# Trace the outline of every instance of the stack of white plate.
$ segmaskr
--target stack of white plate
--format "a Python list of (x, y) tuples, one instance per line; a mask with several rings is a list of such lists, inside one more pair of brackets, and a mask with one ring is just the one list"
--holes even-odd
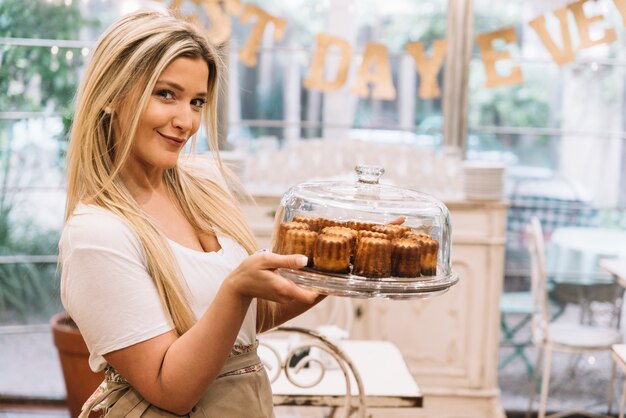
[(505, 166), (503, 163), (487, 161), (464, 161), (464, 188), (466, 200), (500, 200), (504, 198), (505, 182), (504, 174), (505, 172)]

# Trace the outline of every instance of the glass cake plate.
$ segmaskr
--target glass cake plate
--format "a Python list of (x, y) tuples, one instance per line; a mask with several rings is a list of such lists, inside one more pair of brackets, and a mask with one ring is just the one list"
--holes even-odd
[(336, 296), (359, 298), (402, 299), (425, 299), (443, 294), (459, 280), (457, 272), (452, 271), (446, 275), (427, 277), (403, 278), (396, 277), (374, 278), (368, 278), (351, 274), (339, 274), (319, 272), (309, 268), (297, 269), (280, 268), (276, 271), (284, 277), (301, 286), (311, 288), (321, 293)]
[[(452, 270), (451, 253), (451, 241), (452, 227), (448, 210), (444, 203), (430, 195), (414, 190), (381, 183), (380, 180), (385, 171), (383, 167), (360, 165), (355, 168), (357, 181), (313, 181), (292, 186), (283, 196), (276, 212), (271, 244), (272, 251), (281, 254), (305, 254), (311, 263), (304, 269), (277, 269), (278, 273), (297, 284), (330, 295), (360, 298), (408, 299), (428, 298), (442, 294), (459, 281), (458, 274)], [(415, 276), (374, 278), (380, 275)], [(419, 242), (419, 253), (414, 249)], [(329, 270), (342, 273), (328, 273)]]

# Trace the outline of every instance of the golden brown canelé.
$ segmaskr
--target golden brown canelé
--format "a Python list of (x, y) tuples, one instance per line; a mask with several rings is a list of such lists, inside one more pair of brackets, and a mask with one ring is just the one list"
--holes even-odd
[(386, 239), (374, 238), (370, 238), (366, 237), (359, 240), (356, 253), (354, 260), (354, 266), (353, 273), (360, 276), (375, 278), (386, 277), (390, 276), (391, 270), (391, 261), (392, 245), (390, 241)]
[(313, 268), (321, 271), (337, 273), (348, 273), (350, 269), (350, 243), (348, 238), (344, 236), (319, 234), (315, 242), (313, 257)]
[(305, 230), (309, 230), (309, 226), (305, 223), (290, 221), (292, 222), (285, 222), (280, 225), (277, 239), (273, 248), (273, 252), (280, 254), (284, 254), (282, 249), (285, 233), (289, 230), (294, 229)]
[(319, 218), (319, 231), (322, 231), (324, 228), (329, 227), (337, 226), (342, 227), (347, 227), (348, 222), (347, 221), (343, 221), (331, 219), (323, 218)]
[(429, 238), (424, 238), (421, 242), (421, 254), (420, 258), (421, 268), (421, 276), (435, 276), (437, 273), (437, 263), (439, 244), (436, 240)]
[(363, 238), (374, 238), (387, 239), (387, 235), (383, 233), (375, 232), (367, 230), (359, 230), (358, 233), (357, 242)]
[(317, 232), (301, 229), (291, 229), (286, 231), (283, 239), (282, 250), (282, 254), (302, 254), (308, 257), (309, 261), (309, 266), (313, 266), (313, 251), (318, 234)]
[(350, 255), (354, 255), (356, 251), (357, 240), (358, 234), (355, 230), (345, 227), (333, 226), (335, 227), (325, 227), (321, 232), (322, 234), (329, 235), (336, 235), (343, 236), (349, 239), (350, 247)]
[(348, 225), (347, 226), (352, 229), (359, 231), (370, 231), (373, 226), (380, 225), (374, 223), (359, 221), (348, 221)]
[(413, 230), (409, 227), (404, 225), (398, 225), (392, 224), (392, 226), (397, 227), (401, 232), (401, 236), (402, 236), (407, 233)]
[(388, 224), (386, 225), (376, 225), (372, 227), (371, 231), (382, 233), (386, 234), (389, 240), (397, 239), (402, 237), (407, 229), (407, 227), (403, 227), (398, 225)]
[(421, 273), (420, 259), (421, 247), (421, 243), (415, 240), (404, 238), (393, 240), (392, 245), (391, 268), (391, 275), (398, 277), (419, 277)]
[(309, 229), (312, 231), (319, 232), (320, 230), (320, 222), (321, 224), (320, 218), (304, 216), (300, 215), (298, 216), (294, 216), (292, 220), (294, 222), (300, 222), (309, 225)]
[(407, 238), (416, 240), (420, 240), (424, 238), (430, 238), (430, 236), (426, 234), (412, 230), (410, 230), (404, 233), (404, 237)]

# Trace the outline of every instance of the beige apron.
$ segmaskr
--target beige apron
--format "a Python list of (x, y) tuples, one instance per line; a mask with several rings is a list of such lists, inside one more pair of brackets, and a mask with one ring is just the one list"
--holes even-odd
[[(261, 418), (274, 418), (272, 396), (270, 383), (265, 370), (257, 354), (256, 350), (258, 343), (247, 346), (238, 346), (237, 350), (234, 349), (218, 376), (187, 416), (194, 418), (226, 418), (230, 417)], [(118, 418), (125, 417), (132, 418), (173, 417), (178, 416), (159, 408), (149, 403), (118, 374), (111, 367), (106, 367), (106, 378), (101, 387), (85, 404), (79, 418), (87, 418), (91, 411), (102, 410), (105, 418)]]

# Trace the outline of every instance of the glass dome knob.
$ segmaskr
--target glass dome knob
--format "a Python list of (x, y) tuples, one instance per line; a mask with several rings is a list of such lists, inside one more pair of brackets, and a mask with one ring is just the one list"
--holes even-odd
[(356, 165), (355, 169), (358, 178), (358, 182), (362, 183), (373, 184), (378, 184), (381, 176), (385, 173), (385, 169), (381, 166), (377, 165)]

